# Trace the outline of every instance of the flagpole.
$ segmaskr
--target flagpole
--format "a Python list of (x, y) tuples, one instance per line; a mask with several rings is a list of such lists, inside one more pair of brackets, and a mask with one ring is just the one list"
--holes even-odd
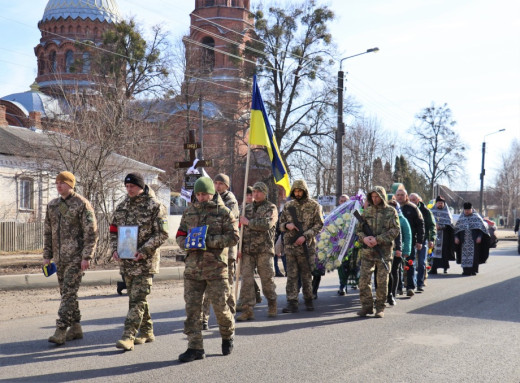
[[(240, 281), (241, 262), (242, 252), (243, 236), (244, 226), (240, 224), (240, 235), (238, 247), (238, 254), (240, 255), (237, 259), (237, 264), (236, 279), (234, 295), (235, 297), (235, 301), (238, 301), (238, 289)], [(243, 194), (243, 200), (242, 205), (241, 218), (245, 216), (246, 199), (248, 182), (250, 159), (251, 146), (248, 142), (248, 147), (246, 163), (246, 170), (244, 183)]]

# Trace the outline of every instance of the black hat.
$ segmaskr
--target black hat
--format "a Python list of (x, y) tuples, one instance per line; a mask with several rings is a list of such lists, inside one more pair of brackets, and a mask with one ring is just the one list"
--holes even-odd
[(465, 202), (463, 205), (464, 210), (467, 210), (472, 209), (472, 204), (469, 202)]
[(138, 186), (142, 189), (146, 188), (145, 187), (145, 184), (143, 176), (139, 173), (130, 173), (125, 177), (124, 182), (125, 185), (129, 183)]
[(247, 186), (246, 194), (252, 194), (253, 192), (253, 187), (251, 186)]
[(436, 202), (446, 202), (444, 198), (443, 197), (439, 195), (438, 197), (437, 195)]

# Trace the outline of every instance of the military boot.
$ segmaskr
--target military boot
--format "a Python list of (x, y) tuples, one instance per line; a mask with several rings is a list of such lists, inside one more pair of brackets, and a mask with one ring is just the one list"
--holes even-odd
[(255, 319), (254, 316), (253, 308), (252, 307), (247, 305), (243, 305), (242, 308), (242, 313), (241, 315), (236, 317), (236, 321), (242, 321), (253, 320)]
[(298, 308), (298, 303), (296, 302), (290, 301), (285, 308), (283, 308), (282, 312), (285, 313), (297, 313), (299, 309)]
[(141, 344), (153, 342), (155, 339), (153, 332), (148, 332), (144, 333), (140, 333), (134, 340), (134, 344)]
[(305, 302), (305, 306), (307, 311), (314, 311), (313, 300), (311, 299), (306, 299)]
[(82, 339), (83, 335), (82, 328), (79, 322), (77, 322), (72, 325), (68, 330), (66, 334), (66, 341), (69, 341), (77, 339)]
[(49, 337), (48, 341), (52, 343), (54, 343), (58, 345), (62, 345), (64, 344), (66, 340), (67, 328), (56, 328), (55, 332), (53, 336)]
[(377, 310), (376, 311), (375, 318), (383, 318), (384, 316), (384, 311), (381, 309)]
[(277, 315), (277, 303), (276, 299), (274, 299), (268, 301), (268, 317), (276, 317)]
[(224, 355), (230, 355), (234, 347), (234, 339), (232, 338), (227, 340), (223, 339), (222, 342), (222, 354)]
[(367, 316), (369, 314), (373, 314), (373, 307), (370, 308), (366, 307), (362, 307), (360, 311), (357, 312), (357, 315), (363, 317)]
[(132, 339), (123, 337), (123, 338), (117, 341), (116, 344), (116, 348), (121, 349), (122, 349), (125, 351), (132, 351), (134, 348), (134, 340)]
[(201, 349), (201, 350), (188, 348), (184, 353), (179, 355), (179, 361), (182, 363), (190, 362), (196, 360), (204, 359), (205, 357), (205, 353), (203, 349)]

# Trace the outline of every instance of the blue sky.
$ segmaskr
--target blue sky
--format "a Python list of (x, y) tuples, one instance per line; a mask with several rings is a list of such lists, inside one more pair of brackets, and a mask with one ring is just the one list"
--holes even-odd
[[(385, 129), (399, 131), (403, 140), (412, 140), (405, 132), (414, 122), (414, 115), (432, 103), (449, 105), (457, 122), (455, 129), (469, 146), (465, 175), (453, 186), (460, 190), (477, 190), (480, 184), (481, 146), (485, 135), (503, 128), (507, 131), (486, 137), (486, 185), (491, 185), (502, 155), (514, 138), (520, 139), (520, 2), (509, 0), (450, 0), (376, 0), (356, 1), (335, 0), (326, 2), (337, 14), (337, 19), (331, 26), (333, 37), (344, 57), (378, 46), (380, 51), (344, 61), (343, 68), (347, 73), (346, 94), (352, 95), (362, 104), (367, 115), (377, 118)], [(40, 35), (37, 26), (46, 5), (47, 0), (21, 0), (4, 2), (0, 22), (0, 96), (28, 90), (36, 75), (36, 60), (32, 49), (38, 44)], [(188, 31), (190, 14), (196, 1), (132, 0), (117, 0), (123, 16), (135, 16), (138, 21), (150, 25), (161, 23), (177, 37)]]

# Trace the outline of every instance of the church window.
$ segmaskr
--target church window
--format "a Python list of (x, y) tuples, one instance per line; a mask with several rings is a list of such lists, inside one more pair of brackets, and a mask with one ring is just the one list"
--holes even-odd
[(74, 27), (70, 26), (68, 28), (68, 33), (71, 34), (73, 33), (73, 28)]
[(44, 55), (42, 54), (40, 54), (38, 58), (38, 75), (40, 76), (44, 74), (44, 69), (45, 71), (44, 64)]
[(76, 32), (79, 36), (81, 33), (81, 27), (79, 26), (78, 27), (77, 25)]
[(90, 72), (91, 62), (90, 54), (88, 52), (84, 52), (83, 55), (83, 68), (82, 73), (86, 73), (85, 74)]
[(60, 34), (63, 35), (65, 31), (65, 27), (62, 25), (60, 28)]
[(66, 73), (71, 73), (74, 62), (74, 54), (72, 50), (67, 50), (65, 55), (65, 59)]
[(52, 73), (56, 73), (57, 69), (56, 51), (52, 51), (49, 56), (50, 72)]
[(206, 46), (202, 48), (201, 67), (204, 72), (212, 72), (215, 65), (215, 53), (214, 49), (215, 45), (215, 41), (210, 37), (204, 37), (201, 42)]

